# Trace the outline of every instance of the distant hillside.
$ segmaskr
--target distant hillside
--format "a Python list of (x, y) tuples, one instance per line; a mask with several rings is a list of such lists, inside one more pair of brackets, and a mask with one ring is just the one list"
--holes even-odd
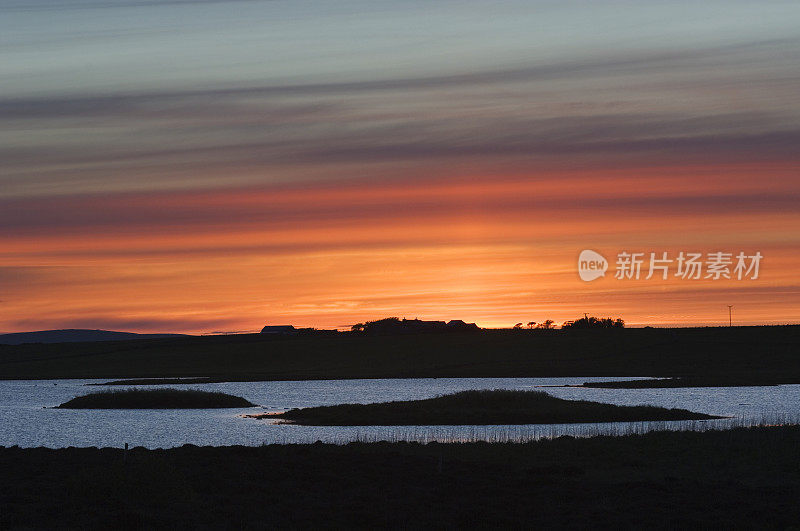
[(0, 379), (99, 378), (111, 380), (153, 378), (202, 378), (219, 381), (249, 381), (370, 378), (581, 377), (582, 381), (599, 381), (611, 375), (638, 378), (645, 376), (703, 378), (703, 382), (770, 383), (800, 383), (800, 326), (768, 326), (679, 329), (614, 328), (559, 330), (483, 330), (459, 333), (373, 334), (354, 332), (299, 334), (249, 334), (171, 337), (157, 339), (80, 343), (0, 345)]
[(79, 342), (112, 341), (138, 339), (145, 339), (184, 336), (180, 334), (140, 334), (127, 332), (81, 329), (63, 329), (4, 334), (0, 334), (0, 344), (11, 345), (19, 345), (29, 343), (56, 343)]

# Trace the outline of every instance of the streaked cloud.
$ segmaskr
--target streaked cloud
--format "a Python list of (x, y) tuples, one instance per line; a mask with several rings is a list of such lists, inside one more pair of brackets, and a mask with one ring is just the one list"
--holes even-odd
[[(798, 7), (790, 2), (631, 3), (627, 2), (349, 2), (80, 0), (23, 2), (0, 0), (0, 232), (0, 331), (77, 326), (163, 331), (256, 330), (263, 319), (326, 326), (394, 314), (435, 318), (467, 318), (490, 326), (543, 318), (567, 319), (585, 311), (620, 314), (637, 323), (713, 323), (717, 306), (752, 304), (748, 322), (800, 321), (796, 279), (800, 193), (800, 88)], [(606, 249), (759, 248), (769, 259), (759, 285), (624, 285), (611, 289), (579, 283), (572, 267), (576, 252), (592, 245)]]

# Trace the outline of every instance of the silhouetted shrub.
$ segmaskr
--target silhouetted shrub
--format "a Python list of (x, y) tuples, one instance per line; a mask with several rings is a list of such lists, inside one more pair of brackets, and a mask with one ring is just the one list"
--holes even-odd
[(586, 317), (571, 321), (567, 321), (562, 324), (562, 329), (582, 329), (605, 328), (625, 328), (625, 321), (619, 318), (615, 319), (609, 318), (599, 318), (591, 316), (593, 317)]

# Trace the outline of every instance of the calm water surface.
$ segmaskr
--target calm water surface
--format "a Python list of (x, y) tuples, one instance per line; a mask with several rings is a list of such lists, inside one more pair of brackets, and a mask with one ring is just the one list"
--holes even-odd
[[(615, 434), (636, 433), (657, 429), (703, 429), (763, 423), (779, 423), (800, 420), (800, 385), (761, 387), (664, 389), (631, 390), (542, 387), (596, 381), (624, 380), (632, 378), (579, 377), (575, 378), (495, 378), (343, 380), (275, 382), (240, 382), (171, 386), (175, 387), (219, 391), (243, 397), (260, 406), (256, 408), (199, 410), (68, 410), (48, 409), (74, 397), (105, 388), (85, 386), (102, 380), (60, 380), (0, 381), (0, 446), (45, 447), (119, 447), (124, 445), (167, 448), (188, 443), (198, 445), (257, 445), (268, 443), (348, 442), (354, 440), (487, 440), (491, 441), (526, 440), (563, 435), (585, 436), (606, 433)], [(734, 417), (718, 421), (614, 423), (514, 426), (320, 427), (273, 424), (269, 421), (242, 418), (243, 414), (321, 405), (419, 399), (469, 389), (539, 389), (561, 398), (591, 400), (622, 405), (647, 404)]]

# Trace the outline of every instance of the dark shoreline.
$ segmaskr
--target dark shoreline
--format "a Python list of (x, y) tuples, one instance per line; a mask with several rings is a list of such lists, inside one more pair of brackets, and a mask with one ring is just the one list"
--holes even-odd
[(767, 326), (760, 327), (543, 331), (486, 330), (470, 333), (434, 334), (371, 335), (354, 333), (316, 334), (281, 337), (257, 334), (149, 339), (87, 343), (0, 345), (0, 379), (91, 379), (198, 378), (208, 382), (343, 379), (481, 377), (639, 377), (646, 376), (722, 379), (756, 385), (800, 383), (800, 326)]
[(714, 387), (754, 387), (773, 386), (782, 385), (773, 381), (760, 381), (757, 379), (750, 381), (745, 381), (741, 379), (730, 379), (715, 377), (687, 377), (685, 378), (645, 379), (633, 380), (585, 382), (581, 385), (565, 386), (566, 387), (602, 388), (615, 389), (650, 389), (683, 388)]
[(99, 383), (87, 383), (86, 386), (128, 386), (151, 385), (179, 385), (194, 384), (217, 383), (222, 383), (226, 380), (219, 380), (203, 377), (191, 377), (179, 378), (150, 378), (128, 379), (116, 380)]
[(0, 467), (4, 480), (0, 485), (0, 528), (86, 528), (90, 529), (199, 528), (209, 529), (250, 528), (472, 528), (499, 527), (655, 529), (714, 528), (790, 528), (800, 523), (800, 469), (797, 465), (800, 426), (790, 426), (703, 432), (658, 432), (635, 436), (554, 439), (528, 443), (462, 443), (458, 444), (376, 443), (280, 445), (257, 447), (183, 447), (165, 450), (78, 449), (0, 448)]
[[(768, 381), (758, 380), (749, 381), (735, 380), (723, 380), (712, 378), (673, 378), (637, 379), (614, 381), (593, 381), (580, 384), (548, 385), (539, 385), (543, 388), (552, 387), (631, 389), (680, 388), (703, 387), (772, 387), (781, 385), (800, 384), (800, 379), (777, 379)], [(188, 378), (162, 378), (128, 379), (115, 380), (97, 383), (88, 383), (84, 386), (97, 387), (161, 385), (178, 385), (249, 382), (288, 381), (305, 381), (303, 380), (286, 380), (238, 379)], [(580, 378), (583, 376), (560, 376), (563, 377)], [(436, 377), (421, 377), (417, 379), (431, 378), (436, 380)], [(368, 380), (377, 378), (363, 378)], [(396, 379), (405, 379), (398, 376)]]

